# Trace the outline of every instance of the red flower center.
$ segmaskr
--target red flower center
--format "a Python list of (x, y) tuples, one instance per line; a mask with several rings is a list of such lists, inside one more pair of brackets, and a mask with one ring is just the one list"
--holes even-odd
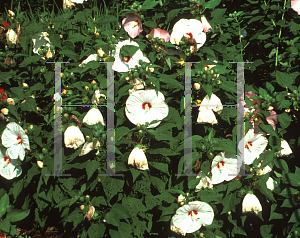
[(22, 146), (22, 142), (21, 137), (17, 137), (17, 141), (19, 145), (20, 143)]
[(152, 107), (151, 103), (147, 102), (144, 102), (142, 105), (142, 109), (148, 111), (152, 108)]
[(217, 165), (218, 170), (219, 169), (222, 168), (225, 164), (225, 162), (224, 161), (220, 161)]
[(193, 34), (191, 33), (186, 33), (186, 35), (187, 35), (191, 38), (193, 38)]
[(245, 147), (247, 149), (251, 148), (249, 146), (253, 147), (252, 146), (252, 142), (248, 142)]
[(198, 213), (198, 211), (197, 210), (193, 210), (189, 212), (188, 211), (188, 216), (192, 216), (194, 214), (192, 214), (193, 212), (196, 216)]
[(122, 56), (122, 60), (123, 62), (128, 63), (130, 61), (131, 57), (129, 56)]
[(11, 163), (11, 160), (9, 158), (5, 157), (4, 160), (5, 161), (7, 165)]

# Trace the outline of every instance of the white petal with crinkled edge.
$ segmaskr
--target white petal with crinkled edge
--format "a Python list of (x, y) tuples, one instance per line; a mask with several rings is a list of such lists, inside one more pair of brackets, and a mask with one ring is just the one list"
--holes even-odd
[(66, 130), (64, 134), (64, 141), (65, 145), (67, 148), (71, 148), (76, 149), (83, 145), (85, 141), (84, 136), (78, 127), (74, 126), (69, 126)]
[(97, 108), (91, 108), (87, 113), (83, 119), (83, 123), (85, 123), (89, 125), (94, 125), (100, 122), (103, 126), (105, 125), (103, 117), (101, 111)]

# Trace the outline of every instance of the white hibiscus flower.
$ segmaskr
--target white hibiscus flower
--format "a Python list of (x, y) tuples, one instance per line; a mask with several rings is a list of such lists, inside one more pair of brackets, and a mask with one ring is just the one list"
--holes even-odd
[(74, 126), (69, 126), (66, 130), (64, 134), (64, 141), (65, 145), (67, 148), (71, 148), (76, 149), (83, 145), (85, 141), (84, 136), (78, 127)]
[(97, 108), (91, 108), (88, 112), (83, 119), (83, 123), (85, 123), (89, 125), (94, 125), (100, 122), (103, 126), (105, 125), (103, 117), (99, 109)]
[(289, 155), (293, 153), (287, 141), (285, 140), (281, 140), (281, 147), (284, 148), (276, 153), (277, 157), (280, 157)]
[(176, 213), (173, 217), (172, 216), (170, 229), (175, 232), (181, 234), (185, 236), (186, 233), (192, 233), (198, 230), (203, 226), (206, 226), (211, 224), (213, 220), (214, 216), (214, 213), (212, 207), (208, 204), (204, 202), (198, 201), (192, 201), (194, 202), (189, 202), (189, 204), (183, 206), (177, 209)]
[(213, 112), (214, 111), (218, 113), (219, 114), (224, 109), (220, 100), (215, 94), (211, 94), (211, 98), (209, 100), (209, 96), (207, 94), (201, 103), (199, 110), (197, 121), (197, 123), (207, 123), (216, 124), (218, 123), (216, 117)]
[(137, 125), (138, 123), (143, 125), (147, 122), (149, 123), (154, 120), (159, 120), (159, 122), (149, 125), (148, 128), (153, 128), (159, 125), (161, 120), (167, 117), (169, 109), (165, 101), (164, 95), (160, 92), (153, 89), (148, 90), (140, 90), (132, 93), (127, 99), (126, 104), (125, 113), (127, 117), (133, 124)]
[(146, 156), (140, 145), (139, 145), (133, 149), (128, 158), (128, 165), (136, 166), (138, 169), (143, 170), (149, 170), (148, 163)]
[[(208, 188), (211, 189), (213, 188), (213, 184), (210, 182), (212, 182), (210, 178), (206, 176), (205, 176), (203, 177), (202, 177), (199, 183), (196, 187), (195, 191), (198, 192), (202, 189)], [(198, 178), (202, 176), (200, 176), (195, 177)]]
[(136, 65), (139, 65), (138, 61), (141, 60), (144, 62), (149, 63), (150, 63), (149, 59), (143, 56), (143, 54), (141, 50), (139, 48), (132, 57), (128, 56), (122, 55), (120, 53), (121, 48), (126, 45), (132, 45), (138, 47), (140, 46), (136, 43), (136, 42), (128, 40), (124, 40), (126, 41), (119, 42), (116, 46), (116, 50), (112, 52), (113, 56), (114, 56), (115, 60), (113, 64), (112, 69), (118, 72), (128, 72), (131, 68), (135, 68)]
[(26, 135), (24, 130), (16, 123), (12, 122), (7, 124), (6, 128), (3, 132), (2, 137), (1, 136), (3, 146), (7, 148), (7, 155), (12, 159), (16, 159), (19, 157), (20, 160), (23, 161), (25, 156), (25, 149), (30, 150), (29, 140), (27, 135)]
[(262, 207), (259, 200), (258, 199), (253, 193), (254, 192), (249, 192), (244, 198), (242, 204), (242, 212), (244, 213), (253, 211), (254, 212), (257, 214), (258, 214), (258, 212), (262, 211)]
[(241, 164), (238, 163), (238, 160), (235, 155), (230, 155), (226, 153), (222, 152), (219, 154), (213, 159), (211, 173), (212, 173), (211, 184), (218, 184), (223, 182), (224, 181), (229, 181), (236, 177), (238, 173), (240, 170)]
[(260, 155), (265, 149), (268, 143), (268, 140), (262, 135), (264, 134), (256, 134), (254, 133), (254, 129), (250, 129), (246, 135), (244, 137), (238, 144), (238, 148), (243, 155), (244, 157), (244, 163), (248, 165), (252, 164), (254, 160), (260, 156)]
[(18, 159), (10, 159), (8, 155), (6, 150), (5, 156), (0, 149), (0, 175), (6, 179), (10, 180), (21, 175), (22, 171), (21, 167), (19, 167), (17, 168), (16, 166)]
[[(203, 27), (201, 22), (199, 20), (193, 19), (182, 19), (180, 20), (174, 24), (172, 33), (170, 37), (170, 41), (172, 44), (176, 44), (178, 45), (180, 41), (183, 36), (189, 38), (194, 39), (197, 43), (197, 50), (205, 43), (206, 39), (206, 35), (203, 31)], [(193, 51), (193, 46), (191, 46), (189, 50)]]

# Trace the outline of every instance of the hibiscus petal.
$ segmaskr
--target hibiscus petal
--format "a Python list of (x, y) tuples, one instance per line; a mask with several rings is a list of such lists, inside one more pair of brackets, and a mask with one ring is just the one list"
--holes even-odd
[(11, 146), (7, 149), (7, 155), (12, 159), (17, 159), (19, 155), (19, 152), (21, 148), (21, 145), (19, 144), (15, 144)]
[(13, 134), (10, 130), (6, 129), (5, 129), (2, 135), (1, 140), (2, 138), (2, 143), (4, 147), (8, 148), (15, 144), (16, 142), (16, 140), (17, 136)]
[(17, 168), (12, 164), (5, 165), (7, 164), (4, 163), (0, 163), (0, 175), (5, 178), (9, 180), (10, 180), (21, 175), (22, 171), (21, 167)]
[(299, 16), (300, 14), (300, 0), (291, 0), (291, 8), (298, 13)]
[(19, 154), (20, 155), (18, 155), (20, 160), (23, 161), (25, 157), (25, 149), (23, 145), (20, 146)]

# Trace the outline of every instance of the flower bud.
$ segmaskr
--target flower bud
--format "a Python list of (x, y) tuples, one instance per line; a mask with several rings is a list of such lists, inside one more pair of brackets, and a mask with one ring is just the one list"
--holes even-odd
[(193, 85), (195, 90), (199, 90), (201, 86), (200, 85), (199, 83), (194, 83), (194, 85)]
[(83, 210), (85, 206), (83, 204), (82, 206), (81, 204), (80, 209)]
[(37, 164), (39, 168), (43, 168), (43, 162), (41, 161), (37, 161)]
[(23, 83), (23, 85), (21, 85), (25, 88), (28, 88), (28, 84), (27, 83)]
[(178, 201), (177, 199), (178, 203), (180, 203), (186, 200), (186, 199), (184, 195), (180, 194), (178, 197)]
[(2, 108), (1, 110), (2, 114), (7, 115), (8, 115), (9, 110), (6, 108)]

